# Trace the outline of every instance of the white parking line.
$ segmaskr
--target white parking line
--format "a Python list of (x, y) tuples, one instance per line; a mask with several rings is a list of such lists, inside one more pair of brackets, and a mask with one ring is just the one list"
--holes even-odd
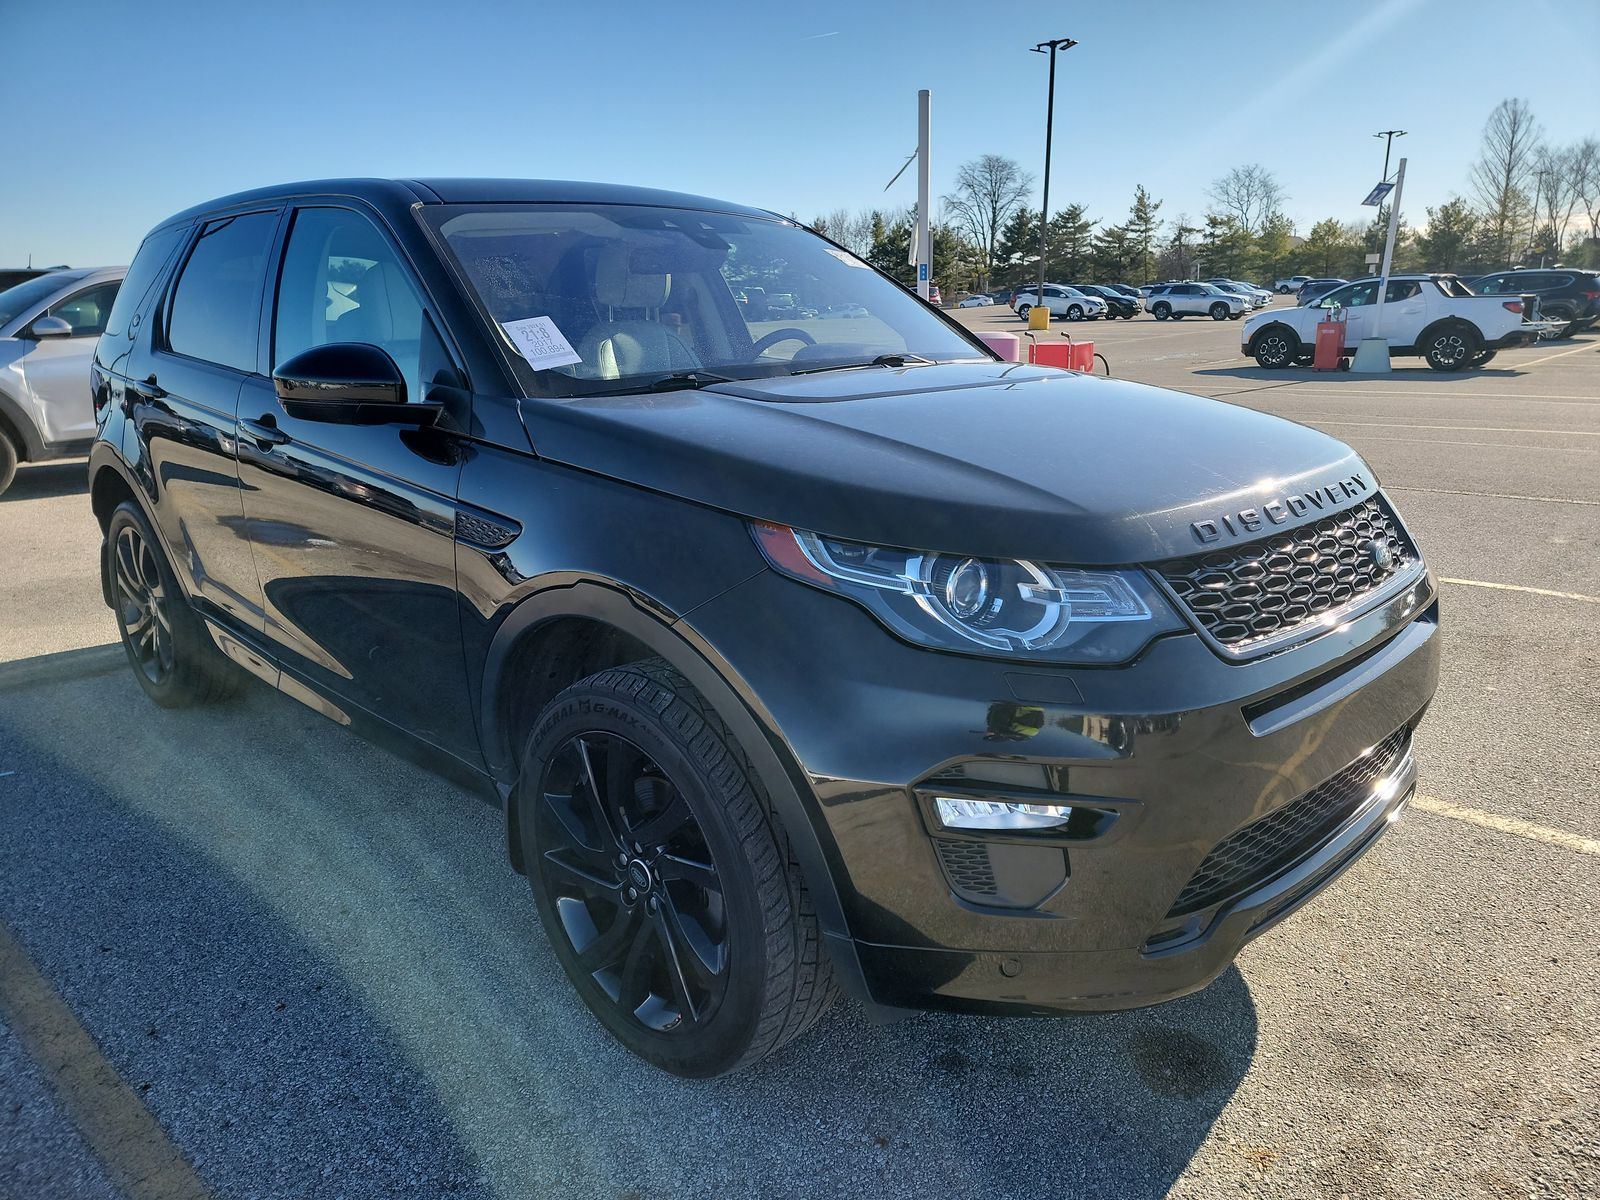
[(1288, 380), (1287, 384), (1296, 388), (1289, 395), (1326, 399), (1342, 396), (1382, 396), (1395, 399), (1434, 398), (1460, 398), (1490, 400), (1504, 402), (1511, 400), (1519, 404), (1530, 401), (1553, 403), (1583, 402), (1590, 404), (1600, 403), (1600, 396), (1591, 395), (1543, 394), (1518, 394), (1508, 397), (1505, 393), (1494, 391), (1427, 391), (1403, 384), (1388, 389), (1360, 389), (1344, 386), (1315, 388), (1322, 381), (1310, 380)]
[(1543, 445), (1534, 445), (1445, 439), (1399, 438), (1390, 438), (1361, 435), (1362, 443), (1377, 442), (1398, 443), (1522, 449), (1545, 451), (1600, 454), (1600, 448), (1580, 447), (1554, 447)]
[(1600, 856), (1600, 839), (1588, 838), (1562, 830), (1457, 804), (1439, 798), (1418, 793), (1412, 799), (1411, 806), (1423, 811), (1497, 831), (1590, 855)]
[(1434, 494), (1507, 499), (1532, 502), (1551, 503), (1600, 507), (1600, 500), (1591, 500), (1543, 497), (1501, 493), (1493, 493), (1396, 485), (1386, 485), (1386, 490)]
[(1515, 365), (1518, 369), (1523, 369), (1546, 362), (1583, 352), (1597, 349), (1591, 345), (1584, 345), (1575, 348), (1529, 361), (1518, 361)]
[(1600, 597), (1580, 593), (1568, 592), (1519, 585), (1445, 577), (1440, 577), (1440, 582), (1456, 585), (1498, 590), (1513, 591), (1550, 597), (1591, 603), (1600, 604)]

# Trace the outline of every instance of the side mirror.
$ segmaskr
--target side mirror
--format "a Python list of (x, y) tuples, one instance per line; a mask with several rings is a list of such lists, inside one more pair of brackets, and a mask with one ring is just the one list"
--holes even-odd
[(434, 424), (444, 406), (435, 402), (408, 403), (405, 379), (391, 356), (378, 346), (362, 343), (332, 343), (308, 349), (283, 362), (272, 374), (275, 391), (286, 413), (299, 419), (348, 424), (399, 424), (422, 426)]
[(48, 315), (41, 315), (32, 322), (29, 327), (29, 335), (36, 339), (70, 337), (73, 332), (72, 326), (65, 320), (59, 317)]

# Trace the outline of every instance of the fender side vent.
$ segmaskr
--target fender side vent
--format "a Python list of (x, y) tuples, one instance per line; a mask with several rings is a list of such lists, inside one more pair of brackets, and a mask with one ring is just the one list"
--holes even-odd
[(501, 549), (514, 540), (520, 531), (516, 526), (507, 524), (479, 514), (457, 511), (455, 523), (455, 539), (489, 550)]

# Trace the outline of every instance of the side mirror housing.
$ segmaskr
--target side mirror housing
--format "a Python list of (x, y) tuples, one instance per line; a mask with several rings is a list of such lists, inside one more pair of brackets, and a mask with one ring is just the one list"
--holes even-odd
[(367, 343), (331, 343), (307, 349), (280, 364), (273, 374), (274, 389), (286, 413), (299, 419), (348, 424), (401, 424), (417, 426), (433, 425), (442, 411), (441, 403), (408, 402), (405, 379), (391, 356), (381, 348)]
[(31, 322), (28, 328), (30, 336), (36, 339), (70, 337), (73, 331), (71, 325), (65, 320), (59, 317), (48, 315), (42, 315)]

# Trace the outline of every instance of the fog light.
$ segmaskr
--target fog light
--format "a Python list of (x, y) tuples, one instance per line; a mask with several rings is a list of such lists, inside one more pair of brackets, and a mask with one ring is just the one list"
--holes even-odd
[(999, 802), (937, 796), (935, 804), (939, 820), (946, 828), (1012, 830), (1046, 829), (1067, 825), (1073, 812), (1071, 806)]

